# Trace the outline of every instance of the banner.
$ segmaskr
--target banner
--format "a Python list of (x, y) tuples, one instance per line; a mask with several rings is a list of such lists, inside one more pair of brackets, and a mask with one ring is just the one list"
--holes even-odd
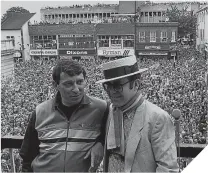
[(125, 56), (134, 55), (134, 49), (115, 49), (117, 50), (113, 49), (108, 49), (104, 50), (102, 49), (98, 49), (98, 56)]
[(95, 49), (89, 50), (72, 50), (66, 49), (68, 50), (59, 50), (59, 55), (95, 55), (96, 54), (96, 50)]
[(168, 55), (168, 53), (160, 52), (139, 52), (138, 55)]
[(161, 46), (145, 46), (145, 49), (161, 49)]
[(53, 55), (58, 55), (58, 53), (57, 49), (45, 49), (39, 50), (41, 49), (38, 49), (34, 50), (30, 50), (30, 55), (34, 56), (37, 55), (43, 55), (44, 57), (44, 55), (48, 56)]

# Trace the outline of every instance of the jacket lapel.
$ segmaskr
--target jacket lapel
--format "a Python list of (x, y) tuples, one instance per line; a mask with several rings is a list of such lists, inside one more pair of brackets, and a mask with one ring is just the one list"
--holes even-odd
[(104, 158), (103, 165), (104, 165), (103, 169), (105, 169), (102, 171), (107, 172), (108, 170), (108, 159), (109, 155), (108, 157), (107, 144), (107, 138), (108, 134), (107, 136), (109, 129), (110, 121), (112, 117), (109, 115), (113, 115), (112, 114), (110, 111), (112, 111), (112, 103), (109, 108), (109, 113), (108, 116), (106, 124), (106, 133), (105, 137), (104, 152)]
[(131, 171), (135, 156), (135, 153), (138, 145), (141, 138), (141, 130), (142, 130), (144, 125), (145, 107), (145, 102), (144, 100), (143, 104), (138, 107), (135, 113), (134, 119), (132, 123), (132, 126), (130, 131), (129, 136), (126, 147), (125, 158), (125, 172), (129, 172)]

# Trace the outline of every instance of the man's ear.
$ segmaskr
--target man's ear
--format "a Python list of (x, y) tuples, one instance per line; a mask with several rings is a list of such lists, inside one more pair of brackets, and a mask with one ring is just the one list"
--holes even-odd
[(135, 90), (138, 90), (140, 86), (140, 82), (137, 78), (134, 83), (134, 86)]

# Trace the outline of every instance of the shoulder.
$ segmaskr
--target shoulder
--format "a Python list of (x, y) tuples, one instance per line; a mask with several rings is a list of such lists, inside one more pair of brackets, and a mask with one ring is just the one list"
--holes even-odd
[(92, 106), (94, 106), (101, 109), (106, 109), (107, 105), (107, 102), (106, 101), (96, 97), (90, 96), (88, 96)]
[(47, 110), (45, 109), (50, 109), (52, 107), (54, 100), (55, 99), (49, 99), (51, 100), (47, 100), (43, 102), (36, 106), (36, 112), (38, 111)]
[(149, 115), (149, 119), (152, 123), (156, 123), (157, 122), (162, 124), (166, 122), (172, 121), (171, 116), (168, 114), (169, 113), (158, 106), (146, 100), (145, 99), (146, 105), (146, 109), (148, 117)]

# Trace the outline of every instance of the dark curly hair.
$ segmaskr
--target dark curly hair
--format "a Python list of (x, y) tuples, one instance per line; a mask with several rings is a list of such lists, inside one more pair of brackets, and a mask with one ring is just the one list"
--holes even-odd
[(56, 65), (53, 69), (52, 76), (53, 80), (58, 84), (59, 84), (60, 78), (60, 74), (63, 72), (69, 75), (70, 76), (80, 75), (82, 73), (85, 79), (86, 77), (86, 72), (84, 68), (76, 61), (69, 59), (60, 59), (62, 60), (58, 60)]

